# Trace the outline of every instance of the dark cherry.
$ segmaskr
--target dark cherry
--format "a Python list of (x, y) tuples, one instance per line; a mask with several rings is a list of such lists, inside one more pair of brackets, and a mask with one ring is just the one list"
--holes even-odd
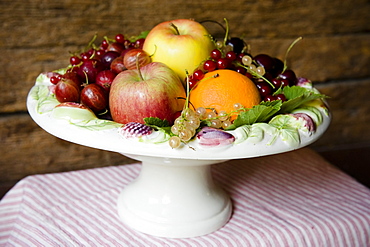
[(84, 61), (82, 65), (79, 67), (78, 74), (81, 79), (85, 82), (90, 83), (94, 83), (96, 75), (102, 70), (105, 69), (99, 60), (90, 59), (85, 61)]
[(286, 79), (280, 79), (281, 83), (281, 87), (289, 86), (290, 85), (290, 81)]
[(240, 66), (236, 66), (238, 67), (235, 67), (235, 71), (239, 73), (244, 75), (246, 73), (246, 69)]
[(226, 45), (230, 45), (233, 49), (234, 52), (237, 53), (241, 53), (244, 48), (245, 45), (243, 40), (237, 37), (231, 37), (228, 41), (227, 39)]
[(265, 81), (261, 81), (261, 82), (256, 83), (256, 85), (260, 93), (260, 94), (263, 98), (269, 95), (271, 95), (272, 91), (272, 87), (266, 82)]
[(270, 71), (269, 72), (274, 76), (272, 77), (277, 77), (282, 72), (284, 68), (284, 64), (281, 60), (277, 58), (273, 58), (274, 62), (273, 69)]
[(105, 69), (110, 68), (110, 66), (113, 60), (121, 55), (120, 54), (120, 53), (113, 51), (109, 51), (107, 52), (102, 56), (100, 60)]
[(277, 89), (281, 87), (282, 83), (281, 79), (277, 78), (273, 78), (273, 79), (269, 81), (274, 85), (275, 89)]
[(286, 70), (278, 76), (281, 79), (285, 79), (289, 81), (289, 85), (295, 85), (297, 81), (297, 78), (295, 72), (291, 71), (293, 70), (287, 69), (289, 70)]
[(260, 54), (253, 57), (253, 60), (259, 65), (263, 67), (264, 67), (265, 71), (270, 72), (274, 67), (274, 59), (268, 55), (264, 54)]

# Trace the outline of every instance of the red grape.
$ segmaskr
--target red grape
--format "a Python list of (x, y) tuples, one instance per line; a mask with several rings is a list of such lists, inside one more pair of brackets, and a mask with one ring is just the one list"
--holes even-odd
[(104, 70), (100, 72), (99, 72), (96, 77), (96, 81), (95, 83), (100, 86), (108, 92), (110, 91), (110, 88), (113, 81), (116, 76), (116, 74), (110, 70)]
[(125, 49), (125, 45), (121, 43), (115, 42), (111, 43), (110, 43), (107, 48), (106, 50), (108, 51), (112, 51), (120, 53)]
[(108, 95), (106, 91), (103, 88), (96, 84), (87, 84), (89, 85), (85, 86), (81, 92), (81, 103), (88, 107), (89, 108), (96, 113), (100, 113), (108, 108)]
[(123, 60), (124, 66), (128, 69), (136, 69), (138, 64), (139, 68), (140, 67), (144, 66), (150, 63), (151, 61), (149, 54), (147, 54), (144, 50), (140, 49), (136, 48), (138, 49), (133, 49), (127, 52), (124, 56)]
[(113, 72), (117, 74), (125, 70), (127, 70), (127, 69), (124, 65), (123, 60), (123, 56), (120, 56), (118, 57), (112, 61), (111, 66), (110, 64), (110, 68), (112, 71)]
[(73, 80), (69, 79), (61, 79), (56, 85), (55, 90), (55, 94), (56, 98), (60, 103), (67, 102), (78, 102), (80, 98), (80, 88)]

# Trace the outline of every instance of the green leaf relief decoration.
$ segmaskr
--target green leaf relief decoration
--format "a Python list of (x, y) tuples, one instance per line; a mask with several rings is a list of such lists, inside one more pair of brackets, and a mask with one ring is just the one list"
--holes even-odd
[(30, 92), (30, 96), (35, 100), (37, 101), (36, 108), (36, 112), (40, 114), (41, 114), (52, 111), (55, 107), (55, 106), (59, 104), (58, 100), (56, 99), (54, 95), (50, 93), (48, 86), (44, 85), (37, 85), (32, 88)]

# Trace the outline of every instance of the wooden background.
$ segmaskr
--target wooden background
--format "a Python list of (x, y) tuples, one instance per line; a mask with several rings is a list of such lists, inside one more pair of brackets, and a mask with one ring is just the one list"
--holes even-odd
[[(198, 21), (211, 19), (223, 23), (224, 18), (228, 18), (232, 36), (244, 36), (247, 42), (251, 45), (253, 54), (264, 53), (283, 58), (288, 45), (298, 37), (302, 36), (303, 40), (294, 47), (289, 56), (289, 65), (296, 71), (297, 75), (311, 79), (321, 91), (331, 97), (329, 101), (334, 117), (330, 128), (321, 140), (312, 145), (313, 148), (331, 150), (370, 144), (369, 124), (370, 120), (370, 20), (370, 2), (366, 0), (341, 1), (337, 0), (276, 0), (252, 1), (248, 0), (188, 1), (175, 0), (165, 1), (147, 0), (137, 1), (47, 0), (0, 0), (0, 150), (0, 185), (11, 184), (28, 175), (33, 174), (64, 171), (129, 163), (134, 161), (117, 154), (89, 148), (62, 141), (45, 132), (32, 121), (27, 112), (25, 101), (28, 93), (39, 73), (64, 67), (68, 64), (69, 53), (83, 48), (96, 32), (101, 40), (104, 35), (111, 37), (118, 33), (134, 35), (151, 28), (159, 22), (180, 18), (192, 18)], [(211, 32), (217, 33), (221, 30), (214, 25), (207, 25)]]

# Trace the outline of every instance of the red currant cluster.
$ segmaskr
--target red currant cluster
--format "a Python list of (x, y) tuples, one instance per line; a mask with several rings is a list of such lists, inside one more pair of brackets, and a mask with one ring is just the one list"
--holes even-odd
[(136, 59), (141, 66), (150, 62), (150, 57), (142, 49), (145, 39), (141, 38), (137, 39), (133, 42), (127, 39), (121, 34), (117, 34), (114, 39), (104, 38), (98, 47), (94, 44), (96, 37), (95, 36), (84, 51), (70, 55), (69, 66), (65, 74), (53, 73), (49, 81), (56, 86), (54, 92), (58, 102), (76, 102), (81, 103), (88, 107), (96, 113), (100, 115), (108, 112), (109, 93), (111, 84), (118, 73), (127, 69), (131, 69), (136, 66)]
[(243, 41), (239, 38), (233, 37), (224, 44), (221, 42), (216, 42), (216, 49), (212, 50), (208, 59), (189, 77), (189, 84), (190, 88), (195, 87), (198, 82), (203, 79), (206, 73), (212, 71), (220, 69), (230, 69), (242, 74), (253, 80), (257, 87), (263, 100), (266, 101), (280, 100), (285, 101), (286, 99), (283, 94), (274, 94), (276, 90), (282, 87), (295, 85), (297, 81), (297, 77), (293, 71), (289, 69), (285, 69), (284, 64), (280, 59), (264, 54), (260, 54), (253, 56), (247, 51)]

